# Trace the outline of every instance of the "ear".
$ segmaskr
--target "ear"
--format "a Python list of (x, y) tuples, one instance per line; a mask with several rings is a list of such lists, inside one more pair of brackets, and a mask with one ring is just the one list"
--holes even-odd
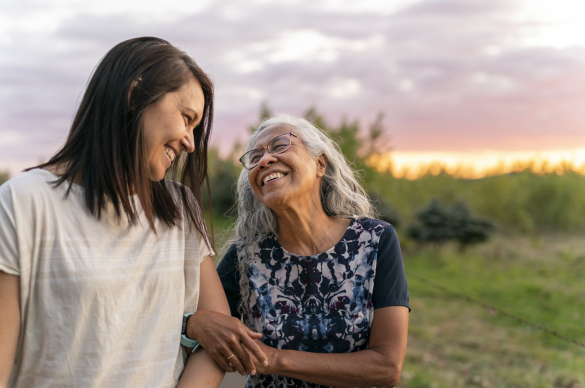
[(317, 159), (317, 177), (323, 177), (325, 174), (326, 169), (328, 162), (327, 156), (325, 154), (321, 154)]

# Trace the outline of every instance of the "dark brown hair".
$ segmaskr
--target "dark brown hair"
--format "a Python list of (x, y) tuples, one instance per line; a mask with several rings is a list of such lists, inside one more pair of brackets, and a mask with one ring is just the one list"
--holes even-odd
[[(138, 209), (130, 190), (134, 193), (150, 226), (155, 232), (154, 217), (158, 218), (171, 227), (181, 227), (184, 216), (204, 238), (208, 246), (212, 247), (202, 213), (201, 186), (208, 179), (207, 158), (208, 145), (213, 119), (213, 82), (189, 56), (162, 39), (151, 37), (142, 37), (128, 40), (118, 44), (107, 53), (95, 70), (89, 82), (71, 127), (67, 142), (48, 162), (35, 167), (64, 166), (65, 171), (55, 183), (57, 186), (66, 182), (70, 184), (67, 193), (71, 190), (71, 184), (78, 179), (84, 185), (85, 201), (91, 213), (99, 218), (108, 202), (112, 204), (118, 217), (125, 214), (132, 225), (138, 221)], [(143, 125), (143, 112), (149, 105), (157, 102), (167, 93), (177, 91), (187, 82), (191, 75), (198, 81), (203, 91), (205, 102), (201, 123), (193, 130), (195, 152), (177, 157), (172, 164), (169, 174), (184, 185), (173, 184), (166, 178), (159, 182), (149, 180), (149, 169), (146, 155)]]

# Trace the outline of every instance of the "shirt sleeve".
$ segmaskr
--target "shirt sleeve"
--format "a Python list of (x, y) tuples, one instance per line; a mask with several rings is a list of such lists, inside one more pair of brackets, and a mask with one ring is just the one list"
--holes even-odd
[(16, 228), (16, 224), (12, 191), (9, 186), (6, 184), (0, 187), (0, 270), (12, 275), (20, 275), (20, 263)]
[(209, 256), (215, 256), (216, 254), (214, 250), (208, 246), (206, 242), (204, 237), (201, 235), (199, 235), (199, 262), (201, 263)]
[(241, 298), (239, 282), (240, 278), (238, 269), (237, 268), (237, 248), (235, 244), (229, 248), (217, 268), (217, 271), (219, 276), (225, 293), (230, 307), (231, 315), (240, 319), (240, 314), (237, 307), (240, 302)]
[(391, 306), (406, 306), (410, 311), (408, 286), (403, 264), (400, 246), (397, 234), (393, 226), (389, 225), (384, 231), (380, 237), (378, 248), (377, 264), (372, 301), (375, 309)]

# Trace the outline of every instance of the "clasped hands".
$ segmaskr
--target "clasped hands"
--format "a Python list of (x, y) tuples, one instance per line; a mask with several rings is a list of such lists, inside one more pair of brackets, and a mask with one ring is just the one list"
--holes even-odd
[(221, 368), (228, 372), (237, 372), (244, 376), (248, 373), (253, 376), (256, 372), (263, 374), (269, 374), (276, 354), (276, 349), (265, 345), (259, 341), (262, 335), (251, 330), (236, 318), (210, 310), (199, 310), (188, 320), (187, 337), (196, 339)]

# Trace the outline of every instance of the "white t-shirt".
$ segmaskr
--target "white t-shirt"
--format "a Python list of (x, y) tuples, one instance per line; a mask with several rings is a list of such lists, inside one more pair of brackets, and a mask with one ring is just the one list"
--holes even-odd
[(211, 253), (194, 227), (170, 228), (159, 221), (154, 221), (158, 235), (152, 232), (144, 216), (139, 224), (131, 226), (124, 215), (118, 221), (112, 211), (106, 211), (99, 220), (90, 214), (85, 204), (82, 186), (73, 185), (69, 197), (64, 198), (68, 183), (55, 188), (51, 183), (58, 178), (48, 171), (36, 169), (10, 180), (0, 187), (0, 271), (20, 276), (21, 314), (22, 325), (13, 372), (8, 386), (12, 388), (71, 387), (149, 387), (175, 387), (184, 367), (184, 353), (179, 343), (183, 313), (196, 311), (199, 297), (200, 262)]

